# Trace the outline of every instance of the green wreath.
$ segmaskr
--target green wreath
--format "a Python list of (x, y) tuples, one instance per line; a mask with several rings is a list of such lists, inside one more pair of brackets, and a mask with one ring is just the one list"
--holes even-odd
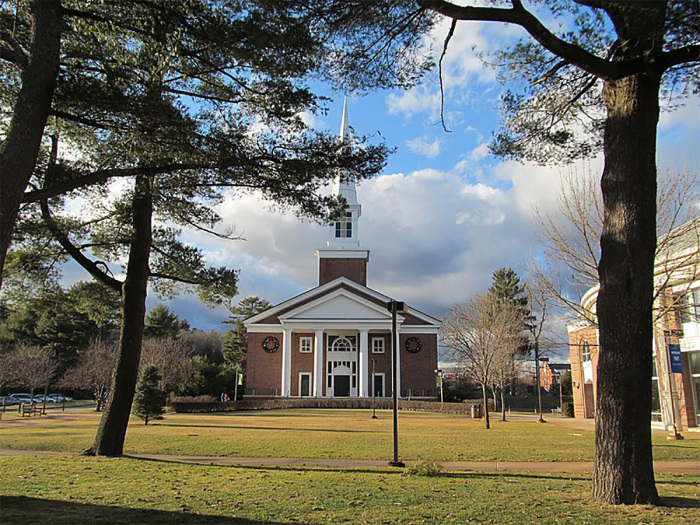
[(422, 343), (420, 339), (416, 337), (411, 337), (406, 340), (405, 344), (405, 348), (408, 352), (413, 353), (418, 353), (422, 348)]
[(277, 351), (279, 347), (279, 341), (276, 337), (270, 336), (263, 340), (262, 345), (263, 349), (268, 353), (273, 353)]

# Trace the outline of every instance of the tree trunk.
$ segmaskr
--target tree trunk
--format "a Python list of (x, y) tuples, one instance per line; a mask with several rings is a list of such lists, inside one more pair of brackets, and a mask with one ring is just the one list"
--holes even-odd
[(498, 411), (497, 392), (497, 388), (494, 384), (491, 389), (492, 395), (494, 402), (494, 411)]
[(650, 416), (651, 408), (653, 267), (656, 242), (656, 179), (655, 148), (659, 106), (658, 102), (660, 79), (657, 75), (646, 73), (606, 82), (602, 95), (608, 111), (604, 138), (605, 164), (601, 183), (604, 202), (604, 225), (601, 239), (600, 290), (597, 301), (600, 343), (597, 371), (596, 426), (596, 448), (592, 498), (614, 504), (657, 504), (659, 499), (655, 484), (652, 460)]
[(502, 421), (506, 421), (506, 414), (505, 395), (504, 390), (502, 387), (500, 391), (501, 403)]
[(0, 160), (0, 289), (2, 286), (2, 271), (22, 198), (35, 167), (47, 118), (48, 117), (59, 68), (59, 60), (62, 23), (62, 8), (59, 0), (33, 0), (30, 5), (34, 20), (31, 46), (29, 60), (22, 75), (22, 86), (18, 96)]
[(484, 382), (482, 385), (483, 400), (484, 408), (483, 406), (484, 414), (483, 416), (484, 420), (486, 429), (490, 429), (489, 413), (488, 404), (488, 393), (487, 386)]
[(538, 422), (544, 423), (545, 421), (543, 417), (542, 410), (541, 388), (540, 379), (539, 351), (539, 344), (537, 340), (534, 345), (535, 359), (536, 384), (537, 406), (539, 417)]
[(111, 388), (93, 446), (85, 453), (96, 455), (121, 455), (128, 424), (138, 376), (138, 370), (142, 344), (146, 305), (147, 285), (149, 274), (149, 260), (152, 237), (151, 221), (153, 204), (151, 190), (151, 182), (147, 176), (136, 177), (135, 191), (132, 203), (133, 217), (133, 237), (131, 242), (126, 277), (122, 288), (121, 305), (121, 324), (117, 363), (113, 375)]

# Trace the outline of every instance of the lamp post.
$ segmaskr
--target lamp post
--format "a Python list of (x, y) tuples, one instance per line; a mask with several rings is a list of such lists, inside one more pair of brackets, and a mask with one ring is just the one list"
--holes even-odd
[(372, 359), (372, 395), (373, 399), (372, 408), (372, 419), (377, 419), (376, 412), (376, 386), (375, 373), (376, 359)]
[(397, 313), (404, 313), (404, 303), (394, 300), (390, 300), (387, 304), (387, 309), (392, 313), (392, 371), (393, 369), (392, 380), (393, 410), (393, 429), (394, 451), (393, 460), (389, 462), (389, 466), (401, 467), (405, 467), (405, 463), (399, 461), (398, 456), (398, 404), (397, 381), (397, 374), (398, 370), (397, 363), (397, 359), (398, 347), (396, 339), (397, 331)]
[(444, 402), (443, 377), (443, 370), (437, 369), (435, 371), (439, 379), (440, 396), (440, 400), (441, 406), (442, 406)]

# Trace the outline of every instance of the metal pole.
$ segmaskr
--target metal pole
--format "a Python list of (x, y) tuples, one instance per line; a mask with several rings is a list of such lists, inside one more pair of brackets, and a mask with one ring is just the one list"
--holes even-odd
[(396, 342), (397, 322), (397, 305), (395, 300), (391, 300), (392, 327), (392, 355), (393, 359), (392, 366), (393, 370), (392, 383), (393, 407), (393, 426), (394, 454), (393, 461), (388, 462), (390, 466), (401, 467), (405, 467), (405, 464), (398, 459), (398, 404), (397, 381), (397, 352), (398, 350)]
[(440, 371), (440, 389), (441, 403), (441, 407), (444, 403), (444, 392), (443, 377), (443, 373), (444, 372)]

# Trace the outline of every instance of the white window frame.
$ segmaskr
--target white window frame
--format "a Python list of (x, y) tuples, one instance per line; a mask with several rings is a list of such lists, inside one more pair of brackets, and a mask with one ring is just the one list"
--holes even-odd
[(382, 392), (378, 393), (376, 397), (385, 397), (387, 391), (386, 378), (386, 374), (383, 372), (379, 372), (372, 374), (372, 385), (371, 383), (372, 388), (370, 392), (371, 395), (374, 395), (375, 377), (382, 376)]
[[(298, 397), (312, 397), (313, 393), (313, 386), (312, 381), (313, 377), (311, 372), (299, 372), (298, 393)], [(302, 376), (309, 376), (309, 396), (303, 396), (302, 394)]]
[[(303, 336), (299, 338), (299, 352), (302, 353), (312, 353), (313, 351), (313, 337), (307, 336)], [(308, 343), (308, 349), (305, 350), (305, 344), (303, 343)]]
[[(385, 352), (385, 339), (382, 337), (372, 337), (371, 340), (371, 353), (374, 354), (384, 354)], [(379, 351), (375, 346), (375, 342), (380, 342), (381, 344), (381, 348)]]
[[(587, 340), (583, 340), (581, 343), (581, 359), (582, 363), (591, 362), (592, 360), (592, 354), (590, 344)], [(586, 351), (584, 353), (584, 349), (585, 347)]]

